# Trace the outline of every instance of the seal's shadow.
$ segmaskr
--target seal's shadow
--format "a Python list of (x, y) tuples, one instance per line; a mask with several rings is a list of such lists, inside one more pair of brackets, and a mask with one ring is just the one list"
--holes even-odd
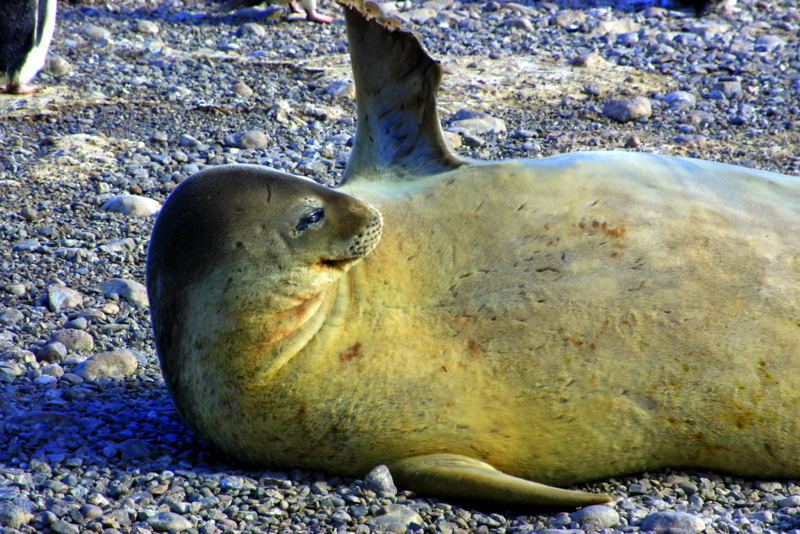
[(122, 380), (102, 379), (95, 383), (87, 382), (64, 389), (52, 389), (53, 395), (40, 395), (40, 386), (18, 380), (4, 386), (0, 407), (4, 415), (0, 430), (0, 463), (35, 471), (44, 462), (51, 467), (91, 465), (102, 468), (138, 469), (143, 472), (181, 469), (192, 470), (196, 468), (229, 471), (248, 467), (213, 449), (200, 440), (182, 421), (163, 383), (139, 376)]

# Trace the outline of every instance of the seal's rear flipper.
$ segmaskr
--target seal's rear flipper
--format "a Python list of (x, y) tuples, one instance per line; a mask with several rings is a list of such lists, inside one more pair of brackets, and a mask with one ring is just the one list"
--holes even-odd
[(342, 182), (357, 178), (367, 180), (385, 179), (387, 175), (401, 179), (437, 174), (451, 170), (468, 163), (452, 153), (445, 143), (436, 107), (436, 97), (442, 75), (441, 64), (429, 56), (416, 35), (399, 28), (400, 20), (383, 17), (379, 6), (373, 2), (361, 0), (338, 0), (344, 8), (351, 61), (356, 88), (357, 127), (354, 145)]
[(465, 456), (453, 454), (433, 454), (404, 459), (390, 464), (389, 468), (398, 486), (423, 494), (502, 504), (517, 508), (556, 508), (560, 509), (575, 508), (610, 502), (611, 498), (604, 494), (595, 494), (566, 490), (545, 485), (508, 475), (481, 461)]

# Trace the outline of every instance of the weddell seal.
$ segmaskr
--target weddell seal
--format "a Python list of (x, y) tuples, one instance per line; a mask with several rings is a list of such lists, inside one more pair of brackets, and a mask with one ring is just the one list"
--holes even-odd
[(207, 168), (180, 184), (165, 203), (151, 237), (146, 277), (156, 343), (166, 383), (181, 415), (202, 438), (236, 458), (274, 467), (319, 469), (360, 478), (378, 464), (388, 465), (399, 487), (444, 498), (478, 499), (518, 507), (576, 507), (610, 500), (605, 496), (551, 487), (671, 466), (719, 470), (747, 477), (800, 477), (800, 178), (690, 159), (629, 152), (582, 152), (541, 159), (480, 163), (453, 156), (443, 140), (435, 101), (442, 70), (413, 35), (375, 14), (378, 7), (358, 1), (344, 6), (357, 92), (357, 130), (352, 155), (338, 190), (265, 167), (237, 165)]

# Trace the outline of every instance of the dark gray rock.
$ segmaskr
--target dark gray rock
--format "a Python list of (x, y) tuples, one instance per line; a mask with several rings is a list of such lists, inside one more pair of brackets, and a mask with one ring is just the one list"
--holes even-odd
[(88, 320), (84, 317), (76, 317), (76, 318), (65, 323), (64, 322), (64, 327), (68, 329), (72, 329), (85, 330), (88, 326)]
[(267, 145), (269, 141), (269, 139), (265, 133), (259, 130), (250, 130), (248, 131), (228, 136), (225, 137), (225, 143), (229, 146), (242, 149), (254, 149), (263, 147)]
[(581, 509), (571, 515), (572, 521), (579, 523), (582, 527), (594, 530), (613, 527), (619, 523), (620, 519), (618, 512), (609, 506), (601, 505), (592, 505)]
[(10, 502), (0, 502), (0, 525), (7, 528), (18, 529), (23, 525), (27, 525), (33, 518), (33, 514), (26, 508)]
[(156, 458), (159, 454), (158, 449), (151, 444), (139, 439), (129, 439), (120, 444), (119, 450), (123, 458), (130, 459)]
[(94, 347), (94, 342), (91, 334), (83, 330), (68, 328), (55, 331), (47, 342), (49, 343), (60, 343), (64, 345), (68, 351), (79, 352), (90, 352)]
[(792, 495), (788, 497), (777, 501), (778, 506), (783, 507), (790, 507), (794, 508), (796, 507), (800, 507), (800, 495)]
[(640, 531), (651, 531), (657, 534), (697, 534), (706, 528), (703, 519), (695, 515), (682, 512), (668, 511), (663, 511), (650, 514), (644, 518), (640, 526)]
[(652, 109), (650, 101), (646, 97), (636, 96), (638, 97), (614, 99), (607, 102), (603, 108), (603, 114), (612, 119), (623, 123), (651, 117)]
[(367, 474), (364, 479), (365, 486), (369, 489), (378, 493), (388, 493), (393, 494), (397, 493), (397, 489), (395, 485), (391, 474), (387, 466), (383, 465), (378, 465)]
[(58, 520), (50, 525), (51, 530), (58, 534), (80, 534), (80, 528), (73, 524), (63, 520)]
[(15, 308), (9, 308), (0, 312), (0, 324), (7, 325), (12, 325), (17, 323), (24, 319), (25, 317), (22, 312)]
[(12, 246), (12, 251), (17, 252), (35, 252), (41, 249), (41, 244), (38, 239), (28, 239), (19, 241)]
[(170, 512), (160, 512), (146, 520), (148, 525), (156, 532), (178, 532), (187, 530), (193, 527), (192, 523), (186, 518), (180, 515)]
[(404, 505), (390, 504), (383, 507), (383, 514), (368, 520), (368, 524), (374, 527), (382, 528), (389, 532), (402, 533), (406, 533), (408, 529), (419, 529), (425, 524), (420, 515), (412, 509)]

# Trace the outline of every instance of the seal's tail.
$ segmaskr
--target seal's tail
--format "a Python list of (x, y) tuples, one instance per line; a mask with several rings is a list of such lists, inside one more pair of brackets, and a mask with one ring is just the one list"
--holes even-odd
[(350, 53), (356, 88), (357, 128), (353, 150), (345, 171), (343, 181), (359, 178), (367, 180), (386, 179), (387, 174), (402, 179), (438, 174), (464, 165), (469, 162), (453, 154), (445, 143), (436, 107), (436, 97), (442, 75), (442, 66), (426, 52), (417, 36), (401, 28), (399, 19), (384, 16), (379, 6), (371, 1), (357, 0), (338, 0), (344, 8)]

